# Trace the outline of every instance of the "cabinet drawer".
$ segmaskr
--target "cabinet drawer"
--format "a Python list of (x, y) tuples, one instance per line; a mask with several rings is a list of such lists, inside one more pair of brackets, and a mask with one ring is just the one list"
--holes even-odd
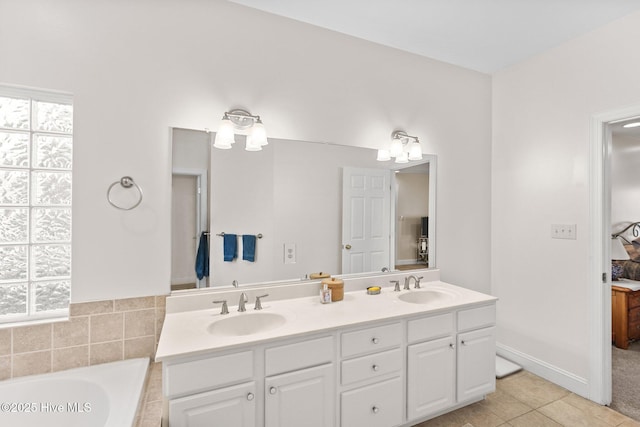
[(635, 307), (640, 307), (640, 292), (633, 292), (628, 294), (628, 308), (631, 309)]
[(402, 423), (403, 411), (403, 394), (401, 377), (352, 390), (341, 394), (341, 425), (347, 427), (356, 426), (379, 427), (388, 427), (398, 425)]
[(468, 330), (495, 324), (495, 320), (496, 316), (495, 311), (495, 304), (461, 311), (458, 312), (458, 331)]
[(391, 324), (373, 327), (357, 331), (344, 333), (341, 336), (341, 353), (343, 357), (347, 357), (390, 348), (401, 345), (401, 339), (402, 329), (400, 323)]
[(628, 320), (629, 324), (633, 323), (637, 323), (640, 322), (640, 307), (628, 311)]
[(412, 320), (408, 321), (408, 341), (409, 343), (442, 337), (443, 336), (451, 335), (454, 331), (454, 320), (453, 313), (447, 313), (445, 314)]
[(341, 362), (341, 383), (345, 385), (399, 371), (402, 369), (402, 353), (400, 349), (396, 349), (388, 351), (381, 352)]
[(170, 398), (181, 395), (194, 393), (218, 387), (252, 379), (254, 375), (253, 364), (253, 351), (245, 351), (223, 356), (211, 357), (182, 363), (170, 364), (164, 364), (163, 383), (165, 397)]
[(267, 349), (265, 354), (266, 360), (265, 372), (267, 376), (273, 375), (318, 365), (332, 361), (334, 357), (334, 340), (332, 336), (322, 337), (323, 338), (314, 339)]

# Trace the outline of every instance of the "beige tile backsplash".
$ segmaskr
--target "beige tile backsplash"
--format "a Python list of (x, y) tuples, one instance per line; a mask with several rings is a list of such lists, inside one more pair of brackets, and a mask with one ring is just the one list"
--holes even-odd
[(153, 359), (165, 315), (165, 295), (70, 304), (70, 317), (67, 321), (0, 329), (0, 380), (35, 374), (44, 373), (138, 357), (149, 357)]

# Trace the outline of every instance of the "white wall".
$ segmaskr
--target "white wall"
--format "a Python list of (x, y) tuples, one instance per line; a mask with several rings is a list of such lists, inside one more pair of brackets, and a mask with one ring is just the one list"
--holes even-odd
[[(0, 0), (0, 79), (2, 83), (61, 90), (74, 93), (74, 146), (73, 302), (164, 293), (169, 292), (170, 126), (215, 130), (224, 111), (241, 106), (261, 115), (271, 137), (328, 142), (377, 148), (388, 142), (393, 129), (403, 129), (421, 139), (425, 153), (438, 153), (438, 263), (444, 280), (479, 290), (489, 291), (489, 269), (491, 84), (489, 76), (221, 1), (183, 0), (94, 1), (74, 0)], [(132, 212), (121, 212), (107, 205), (105, 189), (123, 175), (131, 175), (145, 190), (144, 202)], [(463, 237), (482, 246), (457, 245)]]
[[(636, 13), (496, 74), (493, 79), (492, 212), (492, 291), (498, 298), (497, 341), (501, 344), (578, 381), (589, 381), (589, 350), (588, 273), (590, 264), (589, 243), (589, 128), (591, 115), (638, 103), (640, 99), (640, 56), (634, 54), (640, 35), (640, 13)], [(551, 240), (550, 234), (551, 223), (577, 224), (577, 240)]]
[[(612, 139), (611, 168), (611, 215), (612, 231), (619, 231), (623, 229), (631, 222), (636, 222), (640, 221), (640, 179), (640, 138), (635, 138), (626, 136), (614, 135)], [(632, 239), (634, 238), (631, 234), (627, 235)]]

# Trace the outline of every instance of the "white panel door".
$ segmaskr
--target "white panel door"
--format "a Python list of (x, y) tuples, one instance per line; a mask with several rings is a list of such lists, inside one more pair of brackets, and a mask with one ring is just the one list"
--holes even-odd
[(491, 327), (464, 333), (458, 335), (458, 364), (457, 387), (457, 398), (459, 403), (474, 398), (476, 398), (495, 391), (495, 342), (494, 327)]
[(342, 274), (379, 271), (384, 267), (391, 268), (390, 261), (390, 171), (381, 169), (366, 169), (345, 167), (343, 171), (343, 207), (342, 230)]
[(265, 378), (265, 427), (332, 427), (334, 423), (334, 372), (332, 363)]
[(256, 409), (256, 398), (255, 381), (244, 384), (220, 389), (175, 399), (169, 400), (169, 426), (174, 427), (205, 427), (214, 426), (237, 427), (255, 427)]
[(456, 360), (455, 341), (453, 337), (449, 336), (444, 338), (408, 346), (408, 372), (407, 379), (408, 419), (414, 419), (432, 414), (447, 408), (455, 404), (455, 384)]

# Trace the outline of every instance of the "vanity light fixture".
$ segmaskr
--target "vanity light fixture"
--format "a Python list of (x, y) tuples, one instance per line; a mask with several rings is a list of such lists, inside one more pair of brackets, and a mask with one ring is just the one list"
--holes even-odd
[(399, 130), (392, 133), (392, 140), (388, 149), (378, 149), (377, 161), (387, 161), (395, 157), (395, 163), (407, 163), (411, 160), (422, 160), (422, 149), (418, 137), (409, 135), (403, 131)]
[(246, 142), (245, 149), (248, 151), (260, 151), (268, 142), (265, 129), (259, 115), (251, 115), (248, 111), (240, 109), (235, 109), (230, 111), (225, 112), (215, 138), (213, 146), (220, 149), (230, 149), (235, 142), (235, 134), (237, 133), (246, 135)]
[(640, 126), (640, 121), (637, 121), (635, 122), (628, 123), (622, 126), (625, 128), (632, 128)]

